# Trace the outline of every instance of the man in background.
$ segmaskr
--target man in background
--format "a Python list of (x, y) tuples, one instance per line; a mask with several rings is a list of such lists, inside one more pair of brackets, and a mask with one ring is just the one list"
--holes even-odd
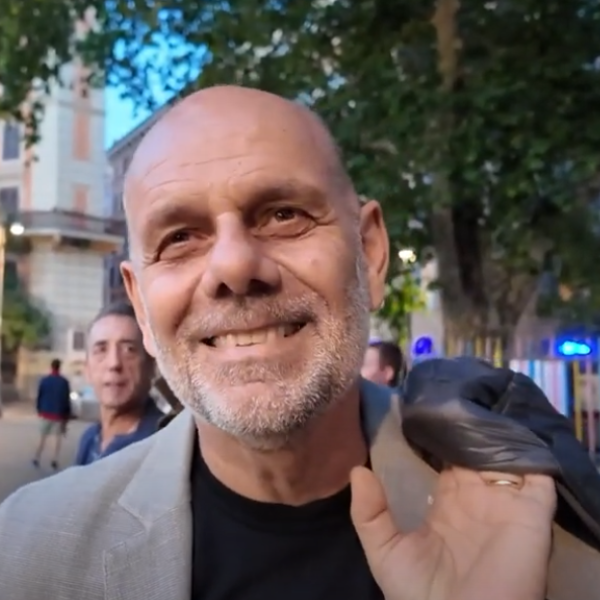
[(57, 358), (51, 361), (51, 373), (42, 378), (39, 384), (36, 403), (40, 422), (40, 440), (32, 463), (37, 469), (40, 465), (40, 459), (49, 437), (54, 437), (54, 451), (51, 466), (55, 471), (60, 467), (58, 462), (61, 448), (62, 438), (65, 434), (68, 422), (71, 417), (70, 386), (68, 380), (60, 373), (61, 363)]
[(401, 350), (398, 345), (392, 342), (375, 340), (370, 342), (365, 354), (361, 371), (362, 377), (380, 385), (384, 385), (395, 388), (400, 384), (405, 368), (405, 361)]
[(100, 405), (100, 421), (87, 429), (82, 436), (75, 461), (76, 465), (86, 465), (111, 454), (154, 433), (159, 420), (163, 415), (150, 396), (150, 392), (154, 370), (153, 360), (144, 349), (141, 334), (132, 307), (126, 303), (115, 303), (105, 308), (93, 321), (88, 333), (86, 365), (86, 376)]

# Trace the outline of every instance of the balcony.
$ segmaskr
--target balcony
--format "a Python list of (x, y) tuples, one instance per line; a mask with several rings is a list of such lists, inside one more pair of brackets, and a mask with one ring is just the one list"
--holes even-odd
[(111, 252), (118, 251), (122, 248), (126, 234), (126, 226), (124, 220), (105, 218), (74, 212), (58, 210), (50, 211), (25, 211), (20, 213), (12, 218), (13, 223), (18, 222), (23, 228), (22, 236), (32, 241), (42, 238), (50, 239), (58, 246), (73, 247), (83, 249), (90, 249), (102, 252)]

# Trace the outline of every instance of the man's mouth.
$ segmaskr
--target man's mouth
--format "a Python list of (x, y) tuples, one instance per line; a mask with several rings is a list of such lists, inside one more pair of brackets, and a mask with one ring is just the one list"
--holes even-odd
[(271, 326), (248, 331), (238, 332), (232, 332), (203, 339), (203, 343), (209, 346), (217, 348), (226, 348), (250, 346), (274, 342), (279, 339), (291, 337), (305, 327), (306, 322), (294, 323)]

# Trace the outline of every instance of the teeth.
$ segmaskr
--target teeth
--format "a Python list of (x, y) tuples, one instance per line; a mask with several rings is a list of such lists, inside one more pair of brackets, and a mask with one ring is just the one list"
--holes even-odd
[(272, 342), (279, 338), (287, 337), (297, 331), (297, 326), (292, 324), (288, 325), (283, 325), (235, 334), (229, 334), (212, 338), (213, 345), (218, 348), (224, 348), (240, 346), (249, 346), (259, 344), (263, 344)]

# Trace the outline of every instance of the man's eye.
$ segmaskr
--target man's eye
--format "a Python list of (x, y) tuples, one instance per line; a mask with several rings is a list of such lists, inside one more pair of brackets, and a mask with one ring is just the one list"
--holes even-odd
[(288, 221), (300, 216), (299, 212), (295, 209), (291, 208), (280, 208), (275, 211), (273, 216), (278, 222)]
[(168, 244), (176, 244), (183, 243), (189, 240), (189, 233), (186, 231), (179, 231), (172, 234), (167, 241)]

